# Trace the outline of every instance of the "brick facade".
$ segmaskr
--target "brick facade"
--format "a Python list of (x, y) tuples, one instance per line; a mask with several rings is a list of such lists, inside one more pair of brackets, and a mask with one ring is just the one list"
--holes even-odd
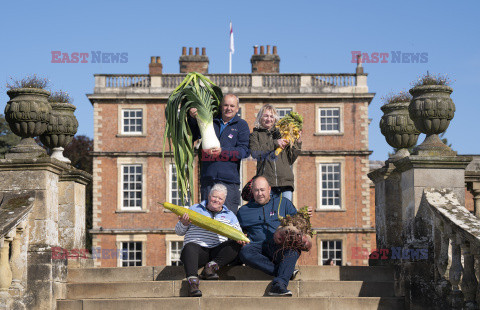
[[(251, 92), (240, 88), (221, 87), (225, 93), (233, 91), (239, 96), (242, 116), (252, 129), (256, 115), (263, 104), (269, 103), (278, 108), (290, 108), (304, 116), (303, 142), (302, 153), (293, 166), (295, 181), (294, 204), (298, 207), (313, 206), (316, 211), (311, 224), (317, 232), (312, 250), (308, 253), (302, 253), (299, 264), (316, 265), (322, 263), (322, 241), (341, 240), (342, 264), (367, 265), (366, 259), (352, 259), (352, 249), (360, 247), (369, 251), (375, 247), (375, 232), (371, 204), (370, 182), (366, 175), (369, 170), (368, 129), (368, 106), (374, 95), (365, 91), (358, 95), (358, 89), (366, 90), (366, 84), (356, 89), (347, 83), (340, 85), (343, 91), (338, 91), (331, 82), (314, 88), (316, 76), (302, 76), (297, 80), (307, 84), (310, 94), (285, 90)], [(96, 85), (94, 93), (88, 95), (94, 107), (94, 186), (93, 207), (94, 213), (93, 246), (103, 249), (116, 249), (124, 240), (142, 243), (142, 265), (167, 265), (171, 257), (169, 244), (182, 238), (175, 235), (173, 229), (178, 219), (174, 214), (166, 211), (158, 202), (170, 201), (171, 184), (169, 175), (171, 154), (166, 154), (164, 168), (162, 158), (164, 111), (169, 91), (158, 91), (155, 95), (141, 90), (131, 97), (128, 92), (135, 92), (134, 87), (127, 89), (102, 88)], [(137, 210), (122, 208), (122, 166), (136, 164), (142, 166), (142, 205)], [(333, 208), (321, 207), (321, 166), (329, 164), (338, 165), (340, 173), (340, 206)], [(125, 111), (141, 111), (142, 125), (140, 132), (131, 134), (122, 130), (122, 118)], [(320, 109), (336, 110), (340, 123), (337, 132), (323, 132), (320, 128)], [(242, 183), (248, 181), (255, 173), (256, 162), (250, 158), (242, 162)], [(204, 64), (203, 60), (196, 64), (182, 61), (187, 58), (205, 55), (187, 55), (184, 47), (180, 62), (180, 71)], [(97, 259), (96, 266), (109, 267), (118, 266), (121, 262), (118, 257)], [(250, 79), (251, 83), (244, 83), (249, 87), (262, 81), (262, 77), (252, 74), (245, 77)], [(195, 180), (198, 180), (198, 163), (196, 159), (195, 164)], [(156, 83), (151, 75), (151, 87)], [(353, 73), (351, 77), (359, 80)], [(206, 62), (208, 71), (208, 57)]]

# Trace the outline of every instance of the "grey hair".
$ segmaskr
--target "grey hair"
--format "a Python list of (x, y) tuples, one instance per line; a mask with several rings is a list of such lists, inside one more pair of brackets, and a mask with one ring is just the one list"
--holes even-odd
[(215, 191), (221, 192), (225, 194), (225, 199), (227, 196), (227, 189), (225, 185), (221, 184), (214, 184), (214, 186), (210, 189), (209, 196), (213, 194), (214, 190)]
[(239, 107), (239, 98), (235, 95), (231, 93), (227, 93), (229, 94), (224, 95), (222, 99), (222, 103), (224, 102), (227, 97), (234, 97), (236, 99), (237, 107)]
[(275, 119), (274, 125), (275, 127), (275, 125), (279, 119), (279, 116), (277, 111), (276, 111), (275, 107), (269, 104), (265, 104), (259, 111), (257, 115), (256, 119), (254, 123), (254, 127), (258, 129), (263, 127), (261, 124), (261, 119), (265, 110), (269, 110), (273, 112), (272, 113)]

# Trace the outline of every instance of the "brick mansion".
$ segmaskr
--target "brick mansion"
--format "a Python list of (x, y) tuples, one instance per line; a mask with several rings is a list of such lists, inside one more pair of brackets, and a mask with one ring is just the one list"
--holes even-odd
[[(352, 251), (359, 248), (369, 252), (375, 248), (375, 217), (370, 188), (371, 183), (367, 176), (369, 169), (368, 129), (369, 123), (368, 108), (375, 94), (370, 92), (367, 83), (367, 75), (360, 64), (352, 68), (353, 73), (280, 73), (280, 57), (275, 46), (255, 46), (251, 61), (251, 74), (218, 74), (209, 72), (209, 59), (204, 48), (183, 48), (179, 61), (179, 73), (164, 73), (160, 57), (151, 57), (148, 74), (96, 74), (94, 92), (87, 95), (94, 108), (93, 197), (93, 248), (126, 250), (127, 257), (95, 260), (97, 267), (178, 265), (183, 238), (174, 233), (177, 216), (164, 209), (159, 203), (167, 201), (180, 205), (179, 190), (171, 152), (162, 153), (165, 121), (164, 109), (169, 95), (189, 71), (196, 71), (206, 75), (221, 88), (224, 94), (233, 93), (240, 98), (240, 116), (246, 120), (252, 131), (255, 118), (260, 108), (266, 103), (273, 104), (281, 117), (293, 111), (300, 113), (304, 119), (302, 152), (292, 168), (295, 176), (295, 189), (292, 200), (296, 207), (313, 206), (315, 210), (311, 225), (316, 232), (312, 251), (301, 254), (299, 265), (322, 265), (329, 257), (338, 265), (368, 265), (367, 258), (354, 256)], [(256, 161), (251, 158), (241, 161), (241, 187), (255, 175)], [(199, 164), (197, 156), (195, 163), (196, 197), (200, 197), (198, 180)]]

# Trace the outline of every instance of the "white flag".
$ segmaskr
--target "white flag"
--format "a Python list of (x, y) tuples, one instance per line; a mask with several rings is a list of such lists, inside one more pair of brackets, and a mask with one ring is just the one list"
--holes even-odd
[(234, 42), (233, 31), (232, 24), (230, 21), (230, 53), (233, 54), (234, 54)]

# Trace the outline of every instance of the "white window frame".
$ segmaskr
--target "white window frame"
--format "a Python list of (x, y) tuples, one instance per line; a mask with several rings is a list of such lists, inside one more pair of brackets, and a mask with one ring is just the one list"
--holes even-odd
[(137, 234), (139, 235), (117, 235), (116, 237), (116, 241), (117, 253), (119, 253), (117, 257), (117, 267), (123, 267), (123, 259), (122, 251), (123, 247), (122, 246), (124, 242), (140, 242), (142, 247), (141, 254), (141, 265), (139, 266), (147, 266), (146, 262), (147, 258), (146, 255), (147, 235)]
[[(316, 121), (315, 128), (315, 135), (343, 135), (344, 131), (344, 111), (343, 104), (331, 104), (325, 105), (317, 104), (315, 107), (315, 114), (316, 112), (315, 121)], [(321, 130), (321, 117), (320, 115), (322, 110), (332, 110), (336, 108), (339, 112), (339, 121), (338, 126), (339, 124), (339, 129), (337, 130)]]
[[(172, 248), (173, 244), (176, 244), (177, 248), (176, 250), (178, 253), (178, 259), (177, 259), (174, 261), (178, 262), (182, 263), (182, 264), (181, 264), (177, 266), (181, 266), (183, 263), (181, 261), (180, 259), (182, 250), (183, 248), (183, 241), (170, 241), (170, 265), (173, 265), (174, 259), (173, 261), (173, 250)], [(179, 243), (181, 243), (181, 247), (180, 245)]]
[[(147, 197), (147, 171), (148, 167), (146, 158), (142, 158), (117, 158), (118, 185), (117, 190), (117, 208), (116, 212), (148, 212), (146, 199)], [(141, 207), (123, 207), (123, 178), (124, 174), (123, 170), (124, 166), (129, 166), (132, 165), (142, 165), (142, 178), (141, 201)]]
[(282, 116), (280, 115), (280, 111), (283, 111), (290, 110), (289, 113), (292, 113), (293, 112), (293, 108), (291, 107), (276, 107), (276, 109), (280, 119), (285, 116), (288, 114), (286, 114)]
[[(146, 105), (139, 104), (131, 105), (122, 104), (118, 106), (118, 136), (127, 136), (125, 137), (131, 136), (135, 137), (142, 136), (146, 136), (147, 132), (147, 109)], [(124, 111), (138, 111), (142, 111), (142, 131), (140, 132), (136, 131), (132, 132), (127, 131), (126, 133), (124, 130)]]
[[(176, 168), (174, 163), (170, 163), (169, 165), (168, 178), (168, 195), (167, 193), (168, 201), (170, 202), (177, 205), (181, 205), (181, 201), (179, 197), (180, 197), (180, 192), (178, 186), (178, 176), (177, 179), (177, 187), (175, 190), (176, 192), (177, 190), (177, 194), (179, 202), (174, 202), (173, 199), (174, 199), (172, 193), (174, 191), (172, 184), (173, 182), (172, 177), (173, 179), (173, 170), (174, 166)], [(185, 205), (189, 207), (190, 203), (188, 199), (185, 203)]]
[[(317, 202), (316, 211), (345, 211), (345, 157), (316, 157), (317, 181)], [(331, 164), (339, 164), (340, 170), (340, 206), (322, 206), (322, 166)]]
[[(322, 240), (320, 244), (321, 250), (321, 257), (322, 265), (324, 264), (324, 260), (323, 255), (324, 251), (328, 251), (327, 253), (333, 252), (338, 252), (337, 247), (337, 242), (341, 243), (340, 244), (340, 259), (337, 258), (337, 257), (332, 258), (332, 259), (335, 263), (336, 264), (333, 265), (337, 265), (336, 262), (339, 260), (340, 260), (340, 265), (343, 265), (344, 263), (343, 259), (344, 245), (342, 241), (343, 240), (334, 239), (330, 239), (332, 240)], [(324, 248), (323, 243), (325, 242), (334, 242), (334, 249), (329, 249), (331, 248), (325, 249)], [(336, 253), (335, 254), (335, 256), (337, 256)], [(330, 254), (329, 257), (330, 259)]]
[(317, 264), (319, 265), (323, 265), (323, 241), (341, 241), (341, 245), (342, 249), (341, 254), (341, 258), (342, 260), (341, 265), (347, 265), (347, 236), (346, 234), (336, 233), (321, 233), (317, 232), (316, 236), (317, 248)]
[[(290, 113), (291, 112), (296, 112), (296, 105), (290, 106), (283, 103), (270, 103), (276, 110), (281, 109), (291, 109)], [(255, 105), (255, 106), (254, 121), (258, 115), (258, 113), (263, 106), (263, 104), (258, 104), (260, 105)]]
[(172, 262), (171, 243), (174, 242), (183, 242), (185, 237), (171, 234), (167, 234), (165, 237), (166, 258), (166, 265), (168, 266), (172, 266)]
[[(319, 163), (319, 184), (320, 198), (321, 208), (341, 208), (341, 176), (341, 163)], [(329, 203), (325, 205), (323, 200), (338, 200), (338, 203), (332, 201), (333, 205)], [(324, 187), (324, 183), (332, 184), (332, 187)], [(338, 180), (330, 178), (335, 177), (338, 175)], [(332, 170), (334, 169), (339, 171), (325, 171), (323, 170)], [(323, 196), (324, 192), (327, 192), (327, 196)], [(324, 180), (325, 175), (328, 179)], [(333, 192), (334, 196), (331, 195)], [(336, 195), (338, 192), (338, 196)]]

